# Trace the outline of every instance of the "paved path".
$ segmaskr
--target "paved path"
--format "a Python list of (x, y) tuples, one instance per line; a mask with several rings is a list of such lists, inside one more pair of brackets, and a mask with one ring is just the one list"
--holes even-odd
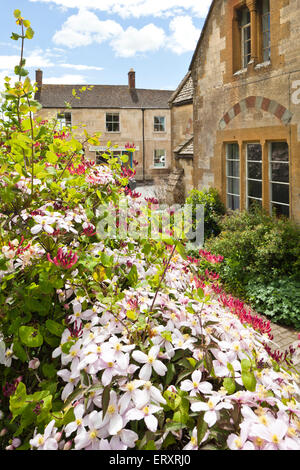
[[(290, 327), (279, 325), (271, 322), (271, 332), (274, 337), (273, 339), (272, 350), (276, 349), (280, 351), (280, 352), (284, 352), (289, 349), (289, 346), (299, 339), (298, 336), (300, 332)], [(297, 361), (295, 359), (294, 364), (299, 372), (300, 374), (300, 356)], [(270, 320), (268, 318), (262, 315), (258, 315), (266, 320)]]

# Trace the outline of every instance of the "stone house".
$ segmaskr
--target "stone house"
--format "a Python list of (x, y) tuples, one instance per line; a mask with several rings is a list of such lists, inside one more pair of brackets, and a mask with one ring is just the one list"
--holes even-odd
[(193, 188), (193, 82), (191, 72), (188, 72), (177, 88), (169, 101), (171, 113), (171, 141), (172, 147), (171, 168), (172, 170), (168, 182), (168, 202), (180, 203), (184, 201), (188, 193)]
[(83, 133), (82, 124), (89, 134), (101, 132), (101, 146), (85, 145), (85, 154), (87, 158), (101, 160), (101, 156), (105, 151), (109, 142), (115, 155), (121, 155), (125, 153), (127, 143), (134, 144), (136, 150), (133, 154), (129, 153), (130, 158), (138, 162), (136, 177), (137, 181), (150, 182), (167, 178), (170, 171), (171, 161), (171, 132), (169, 100), (174, 91), (142, 89), (136, 88), (135, 79), (135, 72), (131, 69), (128, 74), (128, 85), (103, 85), (85, 86), (89, 89), (83, 90), (83, 85), (71, 85), (43, 84), (43, 71), (37, 69), (36, 74), (37, 91), (36, 97), (43, 107), (37, 114), (44, 119), (56, 118), (60, 126), (78, 126), (77, 134)]
[[(189, 68), (193, 83), (193, 187), (200, 189), (213, 186), (218, 189), (228, 209), (247, 209), (255, 202), (269, 211), (275, 211), (300, 222), (300, 0), (213, 0)], [(189, 183), (190, 176), (185, 174), (184, 179)]]

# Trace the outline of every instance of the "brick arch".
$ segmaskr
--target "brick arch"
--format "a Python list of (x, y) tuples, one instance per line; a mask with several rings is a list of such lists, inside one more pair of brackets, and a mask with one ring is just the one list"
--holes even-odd
[(236, 104), (226, 112), (220, 121), (219, 126), (221, 130), (225, 128), (229, 123), (233, 119), (242, 112), (246, 111), (251, 108), (268, 112), (272, 114), (276, 117), (285, 125), (289, 124), (293, 116), (293, 114), (286, 108), (275, 100), (270, 100), (269, 98), (258, 96), (249, 96)]

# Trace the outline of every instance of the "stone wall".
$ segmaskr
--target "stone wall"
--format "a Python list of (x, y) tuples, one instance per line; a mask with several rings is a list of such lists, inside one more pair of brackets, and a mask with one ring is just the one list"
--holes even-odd
[(192, 73), (194, 84), (194, 167), (193, 172), (194, 186), (200, 189), (214, 185), (221, 192), (224, 203), (226, 200), (226, 184), (225, 147), (226, 143), (237, 142), (241, 150), (241, 208), (245, 207), (245, 146), (246, 142), (260, 142), (264, 150), (263, 175), (263, 205), (266, 209), (270, 208), (267, 146), (270, 141), (282, 140), (288, 142), (290, 155), (290, 216), (300, 223), (300, 43), (300, 0), (271, 0), (271, 62), (261, 63), (251, 61), (246, 69), (235, 71), (233, 67), (234, 61), (234, 33), (233, 26), (235, 8), (245, 4), (253, 4), (253, 0), (249, 1), (227, 0), (215, 0), (210, 16), (207, 22), (192, 65)]

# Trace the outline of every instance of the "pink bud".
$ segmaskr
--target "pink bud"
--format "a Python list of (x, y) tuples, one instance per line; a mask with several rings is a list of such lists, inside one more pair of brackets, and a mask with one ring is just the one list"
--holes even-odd
[(70, 450), (72, 446), (72, 441), (70, 440), (69, 442), (68, 440), (65, 444), (63, 448), (63, 450)]
[(40, 366), (40, 362), (38, 358), (33, 358), (30, 362), (29, 360), (28, 368), (31, 369), (36, 369)]

